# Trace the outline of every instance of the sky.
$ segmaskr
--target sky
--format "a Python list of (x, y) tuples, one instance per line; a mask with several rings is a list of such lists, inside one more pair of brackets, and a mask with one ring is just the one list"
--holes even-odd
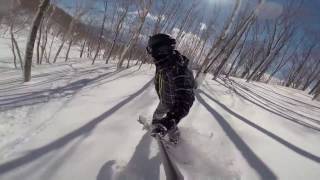
[(306, 26), (309, 26), (316, 31), (314, 32), (320, 34), (320, 1), (318, 0), (306, 0), (306, 2), (304, 6), (305, 10), (310, 14), (310, 18), (305, 18), (301, 17), (301, 21), (304, 21)]
[[(304, 0), (304, 4), (303, 2), (301, 10), (297, 16), (296, 21), (302, 26), (300, 26), (302, 30), (306, 33), (312, 33), (315, 35), (320, 34), (320, 0)], [(263, 12), (260, 16), (268, 16), (269, 18), (273, 16), (277, 16), (277, 14), (281, 14), (282, 8), (283, 5), (294, 0), (266, 0), (267, 4), (263, 10)], [(227, 14), (226, 12), (231, 10), (234, 2), (236, 0), (201, 0), (199, 1), (204, 1), (205, 4), (209, 6), (213, 6), (218, 4), (220, 8), (225, 8), (225, 10), (223, 14)], [(75, 2), (79, 0), (57, 0), (59, 5), (65, 9), (69, 9), (74, 6)], [(99, 7), (103, 8), (102, 3), (100, 7), (98, 2), (95, 8), (99, 8)], [(185, 0), (185, 5), (188, 6), (188, 1), (193, 1), (191, 0)], [(245, 1), (249, 1), (247, 0), (242, 0)], [(99, 0), (97, 1), (101, 1), (103, 0)], [(160, 1), (155, 1), (158, 2)]]

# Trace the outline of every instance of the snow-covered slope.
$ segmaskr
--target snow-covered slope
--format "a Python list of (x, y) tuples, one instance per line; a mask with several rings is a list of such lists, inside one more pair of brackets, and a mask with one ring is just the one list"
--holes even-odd
[[(37, 180), (102, 179), (125, 179), (140, 180), (165, 179), (156, 143), (142, 128), (137, 119), (140, 114), (150, 117), (158, 102), (152, 83), (154, 68), (147, 64), (139, 70), (137, 66), (117, 72), (114, 65), (97, 64), (92, 67), (90, 61), (76, 60), (72, 62), (35, 67), (32, 82), (22, 84), (19, 70), (1, 70), (0, 75), (0, 179), (8, 180), (19, 179)], [(239, 79), (212, 81), (209, 76), (197, 93), (196, 100), (190, 113), (181, 123), (182, 138), (181, 145), (169, 150), (171, 155), (187, 179), (318, 179), (320, 175), (320, 102), (312, 102), (308, 96), (302, 92), (286, 88), (258, 83), (247, 83)]]
[[(90, 179), (105, 180), (119, 179), (142, 180), (166, 179), (156, 143), (142, 128), (137, 119), (140, 114), (150, 118), (158, 102), (153, 83), (154, 66), (145, 65), (139, 70), (137, 65), (125, 70), (117, 71), (114, 63), (106, 65), (101, 60), (94, 65), (87, 59), (78, 59), (79, 51), (78, 46), (73, 46), (70, 56), (70, 62), (62, 63), (65, 52), (61, 52), (61, 57), (56, 64), (35, 65), (32, 70), (32, 82), (23, 83), (21, 70), (13, 68), (10, 46), (10, 40), (3, 35), (0, 39), (0, 180), (68, 180), (73, 179), (86, 180)], [(202, 86), (196, 93), (196, 100), (189, 115), (181, 123), (182, 140), (178, 147), (168, 150), (187, 180), (224, 179), (306, 179), (317, 180), (320, 176), (320, 103), (311, 101), (311, 97), (303, 92), (287, 88), (259, 83), (247, 83), (240, 79), (211, 81), (211, 77), (207, 77)], [(25, 39), (23, 34), (17, 38), (22, 54), (25, 43)], [(56, 39), (53, 48), (54, 54), (60, 41)]]

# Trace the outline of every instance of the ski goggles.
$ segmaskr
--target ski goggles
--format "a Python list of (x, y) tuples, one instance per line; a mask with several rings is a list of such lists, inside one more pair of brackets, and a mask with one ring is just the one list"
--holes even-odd
[(155, 54), (153, 53), (160, 54), (167, 54), (173, 51), (174, 49), (174, 45), (158, 45), (160, 46), (156, 46), (152, 48), (149, 46), (146, 47), (146, 49), (149, 55), (150, 54)]

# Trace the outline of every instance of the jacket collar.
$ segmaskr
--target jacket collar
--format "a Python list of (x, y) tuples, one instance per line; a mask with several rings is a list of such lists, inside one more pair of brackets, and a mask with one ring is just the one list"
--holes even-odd
[(176, 65), (180, 65), (184, 66), (186, 57), (185, 59), (178, 51), (174, 50), (173, 53), (161, 58), (154, 58), (154, 62), (157, 70), (169, 69), (170, 68), (174, 67)]

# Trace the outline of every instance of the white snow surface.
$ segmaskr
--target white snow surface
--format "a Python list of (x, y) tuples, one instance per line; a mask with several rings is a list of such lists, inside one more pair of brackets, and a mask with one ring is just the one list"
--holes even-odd
[[(47, 179), (78, 179), (82, 180), (93, 179), (166, 179), (159, 156), (157, 145), (151, 137), (145, 132), (137, 121), (139, 115), (150, 117), (158, 102), (153, 83), (154, 68), (147, 64), (139, 70), (137, 66), (117, 72), (114, 64), (106, 65), (99, 63), (92, 66), (89, 61), (78, 60), (72, 62), (34, 67), (33, 80), (29, 83), (22, 83), (20, 70), (10, 70), (1, 72), (0, 89), (0, 138), (0, 178), (5, 180), (22, 179), (38, 180)], [(320, 147), (319, 143), (320, 133), (320, 103), (310, 101), (310, 97), (303, 92), (282, 87), (266, 85), (261, 83), (247, 83), (239, 79), (212, 81), (208, 76), (198, 93), (190, 114), (181, 122), (182, 141), (177, 147), (169, 149), (169, 153), (184, 174), (186, 179), (319, 179), (320, 175)]]
[[(140, 70), (137, 66), (117, 71), (114, 64), (105, 65), (101, 60), (94, 65), (87, 59), (72, 58), (69, 62), (59, 62), (55, 64), (35, 65), (32, 71), (32, 82), (22, 83), (21, 70), (13, 69), (10, 60), (10, 53), (0, 53), (1, 66), (0, 71), (0, 180), (68, 180), (72, 179), (83, 180), (151, 180), (166, 179), (156, 142), (147, 133), (137, 121), (139, 114), (150, 118), (158, 102), (153, 83), (154, 67), (146, 64)], [(320, 102), (311, 101), (311, 97), (304, 92), (283, 87), (254, 82), (249, 84), (240, 79), (223, 80), (213, 81), (209, 75), (204, 79), (203, 84), (196, 92), (196, 99), (188, 116), (179, 124), (183, 139), (178, 146), (169, 149), (169, 154), (182, 172), (186, 180), (253, 179), (318, 180), (320, 176)]]

